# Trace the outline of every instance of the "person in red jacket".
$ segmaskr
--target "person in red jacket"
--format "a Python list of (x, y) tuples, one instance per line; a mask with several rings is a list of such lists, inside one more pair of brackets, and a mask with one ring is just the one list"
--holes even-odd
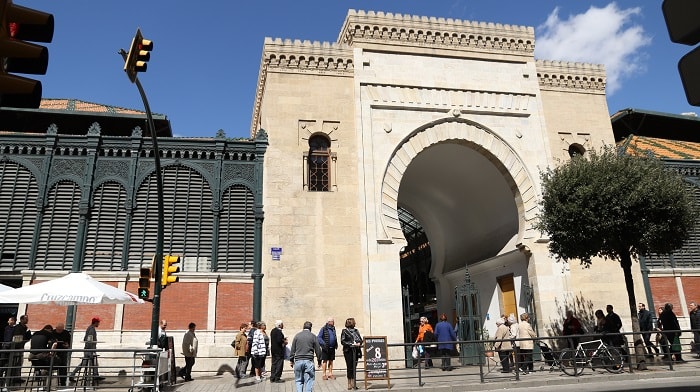
[(584, 334), (583, 328), (580, 322), (574, 315), (572, 310), (566, 310), (566, 317), (563, 323), (563, 335), (568, 337), (569, 347), (573, 349), (576, 349), (579, 343), (579, 337), (575, 336)]

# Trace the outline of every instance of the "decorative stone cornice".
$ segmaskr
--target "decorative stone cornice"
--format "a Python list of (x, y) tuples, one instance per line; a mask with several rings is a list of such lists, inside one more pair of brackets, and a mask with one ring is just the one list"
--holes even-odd
[(353, 53), (352, 48), (344, 44), (314, 41), (315, 42), (298, 40), (265, 38), (262, 58), (259, 73), (251, 125), (251, 137), (254, 138), (260, 125), (259, 117), (266, 79), (268, 72), (301, 73), (342, 76), (352, 77), (354, 72)]
[(358, 43), (383, 43), (389, 45), (406, 45), (430, 48), (437, 48), (456, 49), (469, 52), (492, 52), (526, 55), (532, 56), (534, 52), (534, 28), (527, 26), (516, 26), (482, 22), (464, 21), (459, 19), (418, 16), (369, 11), (356, 11), (351, 9), (348, 13), (337, 42), (354, 46)]
[(562, 91), (579, 90), (604, 94), (606, 85), (606, 77), (604, 65), (541, 60), (536, 60), (537, 75), (541, 89)]
[(529, 115), (530, 104), (532, 95), (519, 93), (499, 92), (459, 89), (442, 89), (405, 86), (392, 86), (368, 84), (362, 87), (373, 105), (412, 107), (423, 109), (438, 109), (443, 111), (447, 108), (462, 111), (498, 113), (516, 115)]
[(343, 44), (313, 41), (288, 40), (265, 38), (262, 63), (267, 65), (268, 69), (283, 72), (300, 72), (326, 74), (353, 74), (353, 53), (350, 47)]

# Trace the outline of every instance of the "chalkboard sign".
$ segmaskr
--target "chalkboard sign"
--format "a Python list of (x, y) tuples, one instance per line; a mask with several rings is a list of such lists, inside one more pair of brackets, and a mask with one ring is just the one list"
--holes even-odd
[(369, 336), (364, 338), (365, 376), (365, 389), (368, 380), (389, 380), (387, 340), (386, 336)]

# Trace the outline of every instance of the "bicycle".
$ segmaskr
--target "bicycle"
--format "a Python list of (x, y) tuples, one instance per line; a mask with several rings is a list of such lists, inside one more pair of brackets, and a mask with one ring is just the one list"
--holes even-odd
[[(569, 348), (562, 350), (559, 361), (561, 369), (565, 374), (572, 376), (579, 376), (583, 371), (589, 364), (593, 371), (598, 367), (602, 367), (607, 371), (611, 373), (621, 373), (623, 370), (623, 357), (619, 350), (615, 347), (608, 345), (600, 339), (583, 343), (579, 343), (576, 349)], [(583, 345), (596, 345), (598, 346), (593, 349), (585, 349)]]

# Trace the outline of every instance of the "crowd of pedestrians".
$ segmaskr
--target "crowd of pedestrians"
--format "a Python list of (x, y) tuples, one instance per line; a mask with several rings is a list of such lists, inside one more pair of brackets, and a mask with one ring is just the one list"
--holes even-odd
[[(238, 332), (231, 344), (237, 361), (234, 373), (237, 382), (242, 379), (252, 377), (257, 382), (263, 382), (268, 374), (271, 383), (282, 383), (283, 361), (288, 360), (294, 372), (294, 380), (299, 392), (304, 391), (311, 392), (315, 381), (316, 361), (321, 372), (323, 380), (334, 380), (333, 366), (336, 351), (341, 344), (346, 365), (346, 375), (348, 382), (348, 390), (356, 389), (356, 372), (358, 360), (362, 357), (362, 347), (363, 339), (358, 329), (354, 318), (348, 318), (345, 323), (345, 327), (341, 332), (340, 341), (336, 332), (334, 318), (330, 317), (317, 333), (312, 333), (312, 323), (308, 321), (304, 323), (301, 332), (295, 335), (290, 345), (284, 333), (284, 322), (278, 319), (268, 337), (265, 321), (253, 321), (241, 324)], [(269, 372), (264, 368), (267, 356), (271, 356), (271, 368)], [(248, 365), (252, 366), (249, 374)]]
[[(335, 380), (334, 365), (336, 350), (341, 346), (345, 362), (348, 390), (356, 389), (357, 364), (363, 353), (362, 349), (363, 339), (353, 318), (348, 317), (338, 339), (334, 318), (329, 317), (317, 333), (312, 333), (312, 323), (307, 321), (290, 343), (284, 332), (284, 323), (278, 319), (268, 335), (266, 322), (258, 321), (241, 324), (235, 339), (231, 342), (236, 360), (234, 375), (237, 380), (249, 377), (260, 383), (267, 378), (274, 383), (284, 382), (282, 376), (285, 359), (290, 361), (298, 391), (312, 392), (316, 370), (320, 370), (323, 380)], [(85, 352), (78, 366), (68, 375), (68, 351), (50, 351), (71, 348), (71, 335), (62, 323), (57, 323), (55, 328), (48, 324), (33, 334), (27, 326), (29, 317), (23, 314), (18, 321), (13, 317), (9, 318), (3, 334), (2, 349), (24, 349), (26, 343), (30, 342), (29, 362), (37, 368), (52, 366), (58, 369), (58, 382), (61, 387), (75, 381), (75, 375), (82, 370), (98, 381), (105, 378), (99, 376), (96, 353), (97, 333), (101, 320), (95, 316), (86, 330), (83, 340)], [(517, 367), (520, 373), (527, 374), (534, 370), (533, 352), (537, 335), (529, 321), (529, 313), (522, 313), (519, 317), (503, 315), (496, 320), (495, 347), (504, 373), (509, 373)], [(639, 325), (647, 357), (663, 354), (663, 359), (685, 362), (681, 354), (680, 326), (672, 304), (668, 303), (661, 307), (656, 318), (642, 302), (638, 306)], [(433, 356), (441, 358), (441, 371), (452, 371), (451, 358), (454, 354), (457, 328), (448, 322), (447, 316), (442, 313), (434, 329), (426, 317), (420, 317), (415, 341), (414, 358), (426, 368), (433, 368)], [(605, 314), (601, 309), (596, 310), (593, 331), (600, 334), (604, 342), (620, 349), (624, 356), (628, 355), (626, 338), (621, 333), (622, 321), (611, 305), (607, 305)], [(182, 352), (185, 363), (177, 374), (186, 381), (191, 381), (198, 348), (195, 322), (190, 322), (182, 340)], [(3, 364), (0, 374), (10, 385), (21, 383), (20, 373), (23, 356), (0, 351), (0, 360)], [(580, 336), (588, 333), (572, 310), (567, 310), (562, 326), (562, 334), (566, 337), (569, 347), (575, 348), (580, 342)], [(689, 302), (690, 328), (694, 330), (691, 351), (700, 359), (700, 308), (696, 302)], [(158, 346), (163, 348), (167, 346), (166, 321), (162, 319), (159, 330)], [(272, 357), (269, 372), (264, 368), (268, 356)]]

